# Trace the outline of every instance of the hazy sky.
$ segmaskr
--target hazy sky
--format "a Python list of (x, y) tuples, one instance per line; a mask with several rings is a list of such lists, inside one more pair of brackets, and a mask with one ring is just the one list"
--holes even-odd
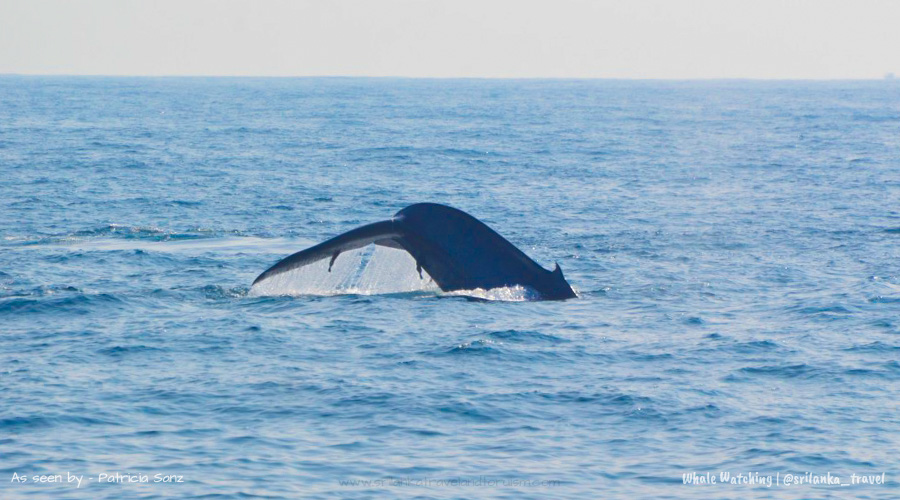
[(900, 75), (900, 1), (702, 0), (545, 0), (367, 0), (0, 0), (0, 73), (142, 75), (351, 75), (452, 77), (744, 78), (880, 78), (890, 71)]

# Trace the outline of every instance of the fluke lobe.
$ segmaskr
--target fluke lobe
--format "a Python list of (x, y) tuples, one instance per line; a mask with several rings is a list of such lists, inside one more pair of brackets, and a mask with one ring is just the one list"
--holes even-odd
[(341, 253), (373, 244), (405, 250), (415, 259), (419, 274), (424, 269), (443, 291), (483, 289), (518, 286), (527, 287), (538, 293), (542, 300), (561, 300), (577, 297), (557, 264), (553, 272), (546, 270), (485, 224), (465, 212), (445, 205), (430, 203), (418, 203), (400, 210), (391, 219), (362, 226), (285, 258), (258, 276), (254, 281), (254, 285), (271, 277), (325, 259), (330, 259), (329, 270)]

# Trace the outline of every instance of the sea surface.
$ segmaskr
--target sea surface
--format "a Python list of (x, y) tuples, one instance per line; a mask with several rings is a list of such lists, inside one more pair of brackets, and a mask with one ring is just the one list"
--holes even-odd
[[(0, 76), (0, 499), (569, 498), (897, 498), (900, 494), (900, 87), (897, 81), (837, 82), (156, 78), (89, 78)], [(260, 295), (249, 293), (253, 278), (283, 257), (359, 225), (385, 219), (409, 204), (426, 201), (450, 204), (483, 220), (549, 270), (557, 261), (580, 296), (569, 301), (479, 300), (433, 292)], [(829, 473), (849, 485), (785, 484), (786, 476), (815, 478)], [(884, 485), (851, 484), (851, 474), (884, 477)], [(716, 478), (717, 484), (683, 484), (690, 473)], [(722, 484), (722, 472), (747, 479)], [(63, 484), (38, 481), (60, 475)]]

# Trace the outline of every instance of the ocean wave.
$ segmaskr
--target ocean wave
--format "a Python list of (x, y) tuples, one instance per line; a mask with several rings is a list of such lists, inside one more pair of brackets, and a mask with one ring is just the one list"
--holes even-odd
[(0, 315), (21, 315), (44, 314), (54, 314), (62, 317), (68, 314), (85, 315), (98, 308), (120, 308), (125, 307), (126, 302), (122, 297), (108, 293), (99, 293), (97, 294), (81, 294), (66, 296), (51, 295), (32, 298), (15, 297), (11, 298), (0, 298)]

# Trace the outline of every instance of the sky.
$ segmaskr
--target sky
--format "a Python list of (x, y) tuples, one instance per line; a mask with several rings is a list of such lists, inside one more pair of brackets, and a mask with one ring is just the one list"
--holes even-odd
[(900, 76), (900, 0), (833, 1), (829, 0), (538, 0), (0, 0), (0, 74), (313, 76), (395, 76), (418, 77), (703, 79), (710, 78), (802, 79), (880, 79), (890, 72)]

